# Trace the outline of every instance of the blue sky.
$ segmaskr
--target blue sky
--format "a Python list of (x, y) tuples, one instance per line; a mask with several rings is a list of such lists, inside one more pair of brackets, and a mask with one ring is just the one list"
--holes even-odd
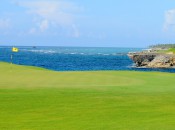
[(175, 43), (175, 0), (146, 0), (142, 1), (136, 0), (110, 0), (106, 1), (98, 0), (27, 0), (1, 0), (0, 9), (0, 44), (3, 45), (46, 46), (81, 46), (114, 47), (147, 47), (148, 45), (160, 43)]

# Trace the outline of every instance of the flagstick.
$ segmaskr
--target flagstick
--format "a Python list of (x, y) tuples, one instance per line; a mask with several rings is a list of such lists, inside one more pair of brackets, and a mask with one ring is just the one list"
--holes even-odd
[(11, 68), (12, 70), (13, 58), (13, 52), (18, 52), (18, 48), (14, 47), (12, 48), (11, 59), (10, 57), (11, 61)]
[(13, 54), (11, 54), (11, 61), (10, 70), (12, 71), (13, 58)]
[(13, 64), (13, 54), (11, 54), (11, 64)]

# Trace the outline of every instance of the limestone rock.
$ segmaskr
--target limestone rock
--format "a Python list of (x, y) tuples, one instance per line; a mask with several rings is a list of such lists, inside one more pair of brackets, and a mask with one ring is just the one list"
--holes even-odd
[(141, 67), (156, 68), (168, 68), (175, 67), (175, 55), (173, 54), (168, 54), (152, 53), (129, 53), (128, 55), (133, 61), (136, 65), (136, 67)]
[(155, 68), (170, 68), (172, 65), (173, 67), (172, 58), (167, 56), (161, 55), (160, 56), (156, 56), (154, 60), (151, 61), (148, 65), (148, 67)]
[(136, 54), (132, 55), (128, 55), (134, 62), (135, 63), (137, 67), (145, 66), (149, 64), (149, 63), (157, 56), (153, 54), (153, 55), (139, 54)]

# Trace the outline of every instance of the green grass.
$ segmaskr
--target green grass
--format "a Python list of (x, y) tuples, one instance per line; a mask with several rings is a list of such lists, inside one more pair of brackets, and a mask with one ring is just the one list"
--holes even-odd
[(167, 54), (170, 53), (175, 54), (175, 48), (170, 48), (166, 50), (158, 50), (155, 52), (159, 53), (163, 53)]
[(175, 54), (175, 48), (171, 48), (167, 50), (167, 52), (171, 52), (171, 53)]
[(54, 130), (175, 130), (175, 74), (168, 73), (154, 72), (105, 71), (83, 72), (56, 72), (43, 69), (40, 68), (12, 65), (5, 63), (0, 63), (0, 129), (19, 130), (49, 130), (47, 129)]

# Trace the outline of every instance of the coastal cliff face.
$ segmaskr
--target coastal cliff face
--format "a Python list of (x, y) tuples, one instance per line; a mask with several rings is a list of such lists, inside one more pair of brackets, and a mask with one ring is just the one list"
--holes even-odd
[(175, 55), (171, 54), (173, 55), (167, 54), (151, 53), (131, 53), (133, 54), (128, 54), (128, 55), (133, 61), (136, 65), (136, 67), (142, 67), (157, 68), (168, 68), (175, 67)]

